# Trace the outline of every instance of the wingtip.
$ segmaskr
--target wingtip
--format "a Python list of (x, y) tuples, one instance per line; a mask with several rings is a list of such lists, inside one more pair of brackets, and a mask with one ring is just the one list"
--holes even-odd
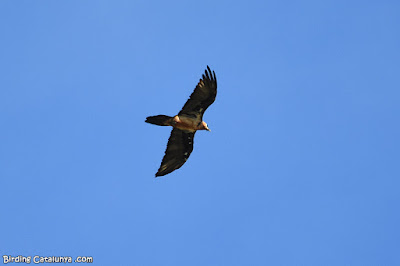
[[(210, 76), (210, 78), (216, 80), (216, 78), (215, 71), (210, 69), (209, 65), (207, 65), (207, 70), (206, 69), (205, 73), (207, 77)], [(208, 72), (206, 71), (208, 70)]]
[(155, 178), (160, 177), (158, 176), (163, 176), (163, 174), (161, 174), (158, 172), (155, 174)]

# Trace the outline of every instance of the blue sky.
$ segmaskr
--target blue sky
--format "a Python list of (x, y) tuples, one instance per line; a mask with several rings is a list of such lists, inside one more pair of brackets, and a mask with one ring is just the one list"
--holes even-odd
[[(400, 265), (399, 125), (400, 105), (400, 3), (396, 1), (87, 1), (0, 1), (0, 140), (1, 233), (0, 255), (47, 256), (93, 256), (95, 265)], [(194, 152), (182, 168), (162, 178), (154, 179), (164, 153), (170, 129), (144, 123), (145, 116), (161, 114), (174, 115), (179, 111), (193, 90), (207, 64), (215, 71), (219, 85), (217, 99), (203, 117), (213, 132), (198, 132), (194, 140)]]

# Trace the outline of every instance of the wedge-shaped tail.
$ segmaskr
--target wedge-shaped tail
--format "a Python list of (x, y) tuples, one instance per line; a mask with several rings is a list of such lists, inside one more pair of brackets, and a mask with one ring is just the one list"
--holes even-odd
[(147, 117), (145, 122), (156, 125), (163, 126), (169, 126), (171, 125), (170, 122), (172, 118), (172, 117), (164, 115), (159, 115), (155, 116), (151, 116)]

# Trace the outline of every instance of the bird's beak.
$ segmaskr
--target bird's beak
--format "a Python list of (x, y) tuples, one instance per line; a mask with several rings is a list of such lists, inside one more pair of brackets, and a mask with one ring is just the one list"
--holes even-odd
[(210, 132), (212, 131), (207, 127), (206, 130)]

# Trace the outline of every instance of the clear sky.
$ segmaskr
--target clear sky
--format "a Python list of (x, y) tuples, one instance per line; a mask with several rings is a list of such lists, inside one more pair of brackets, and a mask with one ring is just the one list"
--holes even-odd
[[(342, 0), (314, 1), (101, 1), (17, 1), (5, 0), (0, 2), (0, 255), (45, 256), (93, 256), (95, 265), (179, 266), (204, 265), (400, 265), (400, 140), (400, 1), (346, 1)], [(171, 129), (144, 123), (146, 116), (159, 114), (176, 115), (189, 96), (208, 64), (215, 71), (218, 81), (218, 97), (203, 117), (213, 132), (199, 131), (194, 138), (194, 152), (182, 168), (164, 177), (154, 178), (164, 153)]]

